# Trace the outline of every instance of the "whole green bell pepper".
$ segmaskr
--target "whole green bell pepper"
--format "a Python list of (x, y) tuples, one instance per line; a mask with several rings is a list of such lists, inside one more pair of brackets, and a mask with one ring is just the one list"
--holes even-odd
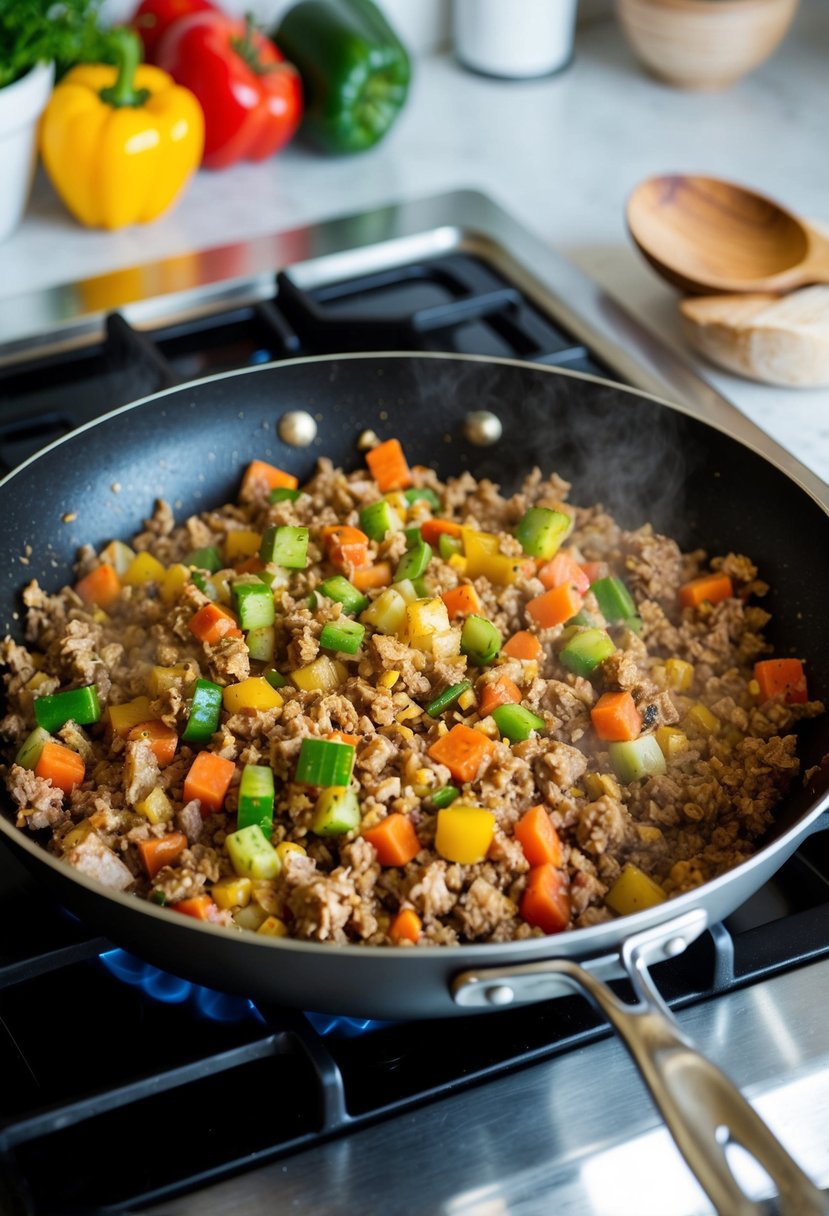
[(411, 75), (409, 55), (373, 0), (301, 0), (286, 13), (271, 38), (301, 75), (306, 103), (300, 132), (328, 153), (354, 153), (373, 147), (391, 128), (406, 99)]

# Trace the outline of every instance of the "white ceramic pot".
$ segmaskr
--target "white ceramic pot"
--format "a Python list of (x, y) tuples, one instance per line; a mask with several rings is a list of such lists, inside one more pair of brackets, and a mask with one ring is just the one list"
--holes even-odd
[(567, 66), (572, 56), (578, 0), (454, 0), (453, 13), (455, 51), (460, 62), (469, 69), (493, 76), (512, 79), (537, 77), (553, 73)]
[(54, 77), (54, 64), (37, 64), (23, 77), (0, 90), (0, 211), (0, 242), (10, 236), (20, 222), (28, 200), (36, 159), (38, 121), (51, 93)]

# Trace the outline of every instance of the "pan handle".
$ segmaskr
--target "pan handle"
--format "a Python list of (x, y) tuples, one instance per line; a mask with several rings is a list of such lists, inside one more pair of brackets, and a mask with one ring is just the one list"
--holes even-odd
[(585, 967), (563, 958), (520, 966), (467, 972), (455, 978), (452, 988), (454, 1001), (466, 1007), (509, 1004), (514, 988), (536, 984), (543, 974), (571, 990), (580, 990), (602, 1012), (619, 1035), (634, 1060), (682, 1155), (721, 1216), (760, 1216), (767, 1208), (748, 1197), (731, 1170), (726, 1151), (730, 1143), (740, 1145), (761, 1165), (778, 1186), (780, 1216), (828, 1216), (829, 1201), (800, 1168), (729, 1079), (699, 1052), (677, 1024), (650, 977), (646, 957), (653, 944), (648, 934), (626, 941), (620, 956), (637, 998), (633, 1005), (621, 1001), (603, 981)]

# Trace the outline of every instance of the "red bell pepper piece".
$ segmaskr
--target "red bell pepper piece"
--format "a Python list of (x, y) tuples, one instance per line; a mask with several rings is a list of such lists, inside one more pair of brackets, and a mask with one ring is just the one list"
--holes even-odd
[(301, 79), (293, 65), (285, 61), (275, 45), (248, 22), (236, 20), (217, 11), (197, 13), (173, 22), (162, 37), (157, 50), (157, 64), (197, 96), (205, 115), (205, 147), (202, 163), (206, 168), (222, 169), (244, 159), (259, 161), (270, 157), (292, 137), (298, 127), (303, 107)]
[(144, 58), (147, 63), (155, 63), (155, 57), (158, 45), (162, 36), (173, 22), (197, 12), (214, 11), (216, 6), (208, 0), (142, 0), (135, 11), (131, 20), (131, 25), (140, 38), (144, 49)]

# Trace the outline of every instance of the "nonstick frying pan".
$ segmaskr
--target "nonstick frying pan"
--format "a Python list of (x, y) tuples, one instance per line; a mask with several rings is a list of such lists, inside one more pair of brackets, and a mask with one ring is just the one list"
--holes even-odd
[[(119, 410), (52, 445), (0, 483), (0, 608), (8, 632), (19, 633), (20, 586), (34, 576), (50, 591), (67, 583), (78, 545), (128, 537), (140, 528), (158, 496), (170, 501), (178, 518), (234, 499), (245, 463), (258, 456), (307, 478), (318, 455), (352, 468), (361, 460), (355, 441), (366, 428), (401, 439), (410, 460), (435, 467), (442, 477), (468, 470), (511, 488), (534, 464), (572, 480), (574, 503), (602, 502), (628, 528), (649, 521), (688, 547), (749, 553), (772, 588), (766, 604), (773, 616), (769, 634), (777, 653), (804, 656), (814, 696), (829, 693), (825, 563), (829, 545), (828, 504), (745, 444), (673, 406), (602, 381), (516, 361), (442, 355), (382, 354), (306, 359), (219, 376), (162, 393)], [(743, 903), (824, 820), (829, 794), (829, 714), (803, 725), (799, 744), (805, 778), (782, 803), (774, 829), (753, 858), (698, 890), (629, 917), (552, 937), (503, 944), (419, 949), (345, 947), (230, 933), (104, 888), (58, 861), (0, 814), (1, 836), (57, 898), (106, 936), (154, 964), (200, 983), (265, 1001), (348, 1015), (398, 1019), (436, 1017), (545, 999), (578, 988), (603, 1010), (633, 1054), (680, 1148), (719, 1212), (732, 1216), (757, 1211), (730, 1170), (726, 1147), (736, 1141), (757, 1158), (778, 1186), (784, 1211), (812, 1216), (827, 1212), (827, 1202), (723, 1075), (695, 1053), (661, 1001), (647, 967), (676, 953)], [(280, 420), (293, 411), (305, 411), (317, 421), (317, 439), (301, 448), (280, 439)], [(603, 981), (626, 974), (634, 986), (635, 1004), (624, 1004)], [(471, 411), (488, 411), (501, 421), (503, 434), (492, 444), (493, 428), (470, 418)]]

